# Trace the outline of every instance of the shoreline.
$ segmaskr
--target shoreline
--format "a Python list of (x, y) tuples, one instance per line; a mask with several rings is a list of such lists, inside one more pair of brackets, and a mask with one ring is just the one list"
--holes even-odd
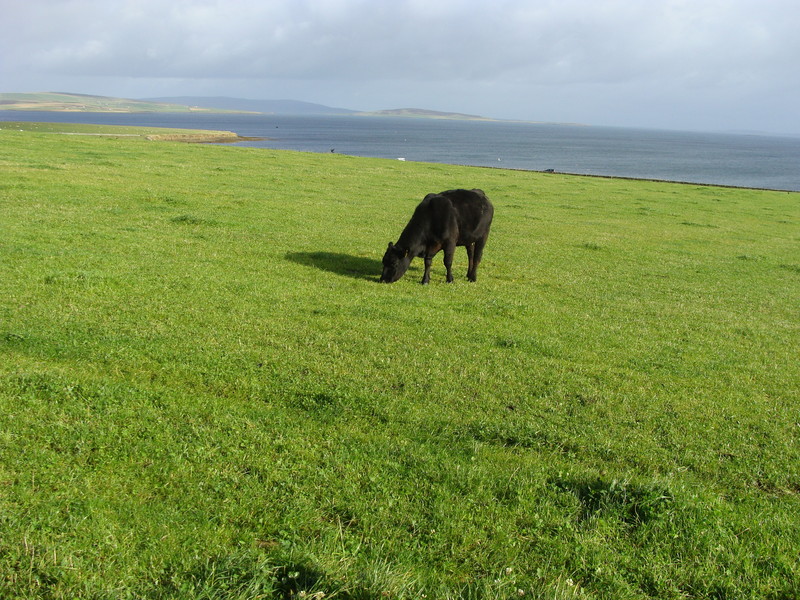
[[(268, 141), (273, 138), (261, 136), (243, 136), (233, 131), (180, 129), (173, 129), (156, 127), (122, 126), (111, 126), (88, 124), (71, 124), (62, 122), (18, 121), (0, 121), (0, 131), (7, 129), (43, 133), (105, 137), (137, 137), (151, 141), (169, 141), (186, 143), (213, 144), (234, 144), (242, 142)], [(446, 164), (476, 168), (547, 174), (647, 182), (662, 183), (731, 189), (778, 192), (800, 194), (800, 190), (774, 187), (752, 186), (645, 177), (584, 173), (547, 169), (543, 170), (514, 167), (470, 164), (454, 162), (431, 163), (434, 164)], [(97, 129), (92, 131), (84, 131), (90, 127)], [(326, 154), (322, 152), (307, 151), (316, 154)], [(361, 155), (348, 155), (356, 158)], [(389, 157), (384, 160), (394, 160)], [(68, 131), (71, 127), (76, 130)], [(371, 158), (382, 158), (375, 156)]]
[(210, 132), (206, 133), (174, 133), (145, 135), (144, 138), (150, 141), (174, 141), (186, 143), (228, 144), (252, 141), (261, 141), (267, 139), (260, 137), (241, 136), (233, 132)]
[(0, 121), (0, 131), (20, 131), (58, 135), (101, 137), (114, 138), (138, 138), (150, 141), (171, 141), (189, 143), (225, 144), (253, 141), (261, 141), (268, 138), (251, 136), (242, 136), (233, 131), (215, 130), (203, 130), (153, 127), (125, 126), (116, 126), (69, 124), (60, 122), (18, 121)]
[(615, 175), (607, 175), (580, 173), (551, 170), (542, 170), (487, 166), (460, 164), (456, 166), (461, 166), (477, 168), (502, 170), (520, 172), (530, 172), (539, 173), (547, 175), (565, 175), (575, 177), (584, 177), (641, 182), (662, 183), (703, 187), (714, 187), (731, 189), (761, 191), (785, 193), (800, 194), (800, 190), (731, 185), (732, 184), (711, 183), (638, 177)]

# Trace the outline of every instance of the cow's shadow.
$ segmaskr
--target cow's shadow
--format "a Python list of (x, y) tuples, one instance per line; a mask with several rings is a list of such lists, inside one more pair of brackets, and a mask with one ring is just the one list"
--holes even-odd
[(344, 254), (318, 251), (319, 252), (291, 252), (286, 254), (286, 259), (302, 265), (316, 268), (352, 278), (378, 282), (382, 271), (382, 262), (375, 259)]

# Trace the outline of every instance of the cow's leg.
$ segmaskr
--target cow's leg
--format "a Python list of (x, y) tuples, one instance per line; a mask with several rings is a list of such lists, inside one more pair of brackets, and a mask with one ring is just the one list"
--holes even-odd
[(468, 279), (473, 282), (477, 280), (477, 270), (482, 258), (483, 250), (487, 241), (487, 237), (484, 237), (476, 242), (473, 254), (472, 266), (472, 270), (470, 274), (468, 274)]
[(475, 244), (471, 243), (466, 245), (466, 249), (468, 256), (468, 270), (467, 275), (468, 279), (472, 280), (474, 268), (474, 254)]
[(423, 285), (429, 283), (430, 279), (430, 273), (433, 257), (426, 252), (424, 256), (424, 272), (423, 277), (421, 282)]
[(449, 244), (444, 247), (444, 263), (446, 270), (446, 280), (448, 283), (452, 283), (454, 279), (452, 273), (452, 264), (456, 248), (455, 244)]

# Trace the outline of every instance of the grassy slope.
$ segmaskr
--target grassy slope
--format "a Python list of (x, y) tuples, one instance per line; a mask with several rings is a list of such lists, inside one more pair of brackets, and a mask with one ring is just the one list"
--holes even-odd
[[(0, 131), (0, 580), (13, 597), (291, 597), (296, 591), (325, 592), (329, 598), (505, 598), (519, 595), (550, 598), (790, 598), (800, 593), (799, 465), (800, 213), (797, 194), (586, 178), (284, 152)], [(425, 193), (457, 186), (484, 188), (497, 207), (495, 223), (477, 284), (447, 284), (438, 258), (431, 286), (420, 287), (421, 264), (394, 286), (377, 285), (381, 255)], [(461, 248), (455, 266), (467, 270)]]

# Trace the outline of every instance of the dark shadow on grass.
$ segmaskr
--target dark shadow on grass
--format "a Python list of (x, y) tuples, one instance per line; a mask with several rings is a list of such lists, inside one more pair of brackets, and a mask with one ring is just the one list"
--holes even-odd
[(305, 266), (312, 267), (344, 276), (370, 281), (379, 282), (382, 270), (382, 262), (375, 259), (355, 256), (339, 253), (321, 252), (291, 252), (286, 254), (286, 259)]

